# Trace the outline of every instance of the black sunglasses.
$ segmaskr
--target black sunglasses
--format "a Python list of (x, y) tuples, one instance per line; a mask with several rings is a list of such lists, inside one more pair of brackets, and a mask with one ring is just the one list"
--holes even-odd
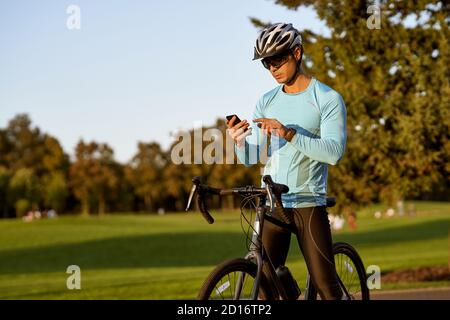
[(273, 66), (274, 68), (278, 68), (285, 64), (288, 60), (290, 55), (293, 54), (291, 50), (284, 52), (277, 55), (265, 58), (261, 60), (261, 61), (263, 65), (266, 69), (270, 69), (270, 66)]

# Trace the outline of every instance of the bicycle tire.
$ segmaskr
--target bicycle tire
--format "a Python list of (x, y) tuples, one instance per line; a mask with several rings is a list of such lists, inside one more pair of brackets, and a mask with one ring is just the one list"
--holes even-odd
[[(199, 292), (197, 299), (201, 300), (216, 299), (225, 299), (225, 295), (222, 293), (231, 294), (227, 297), (233, 300), (235, 297), (233, 290), (233, 279), (235, 284), (239, 275), (234, 273), (244, 273), (247, 275), (244, 279), (243, 291), (246, 296), (238, 298), (252, 299), (250, 295), (254, 280), (256, 276), (257, 270), (256, 264), (248, 260), (241, 258), (237, 258), (235, 259), (227, 260), (218, 265), (209, 275), (204, 282)], [(259, 299), (268, 300), (273, 300), (273, 294), (266, 277), (262, 273), (259, 289)], [(253, 278), (253, 282), (248, 287), (246, 282), (249, 277)], [(232, 279), (229, 274), (234, 274)], [(222, 281), (225, 277), (226, 281)], [(212, 294), (216, 294), (213, 297)]]
[[(370, 295), (369, 290), (367, 286), (367, 277), (363, 262), (356, 250), (350, 244), (342, 242), (338, 242), (333, 244), (333, 253), (335, 260), (336, 267), (336, 271), (341, 281), (341, 285), (347, 286), (346, 281), (349, 278), (344, 275), (342, 266), (339, 266), (339, 260), (342, 261), (339, 257), (339, 255), (343, 255), (349, 258), (355, 268), (357, 272), (358, 277), (359, 291), (355, 292), (349, 288), (345, 288), (350, 296), (349, 298), (344, 291), (344, 296), (348, 299), (356, 300), (356, 298), (363, 300), (370, 300)], [(317, 290), (315, 288), (311, 280), (312, 279), (308, 279), (307, 297), (304, 299), (311, 300), (316, 300), (318, 296)], [(354, 271), (352, 266), (344, 264), (345, 268), (352, 273), (352, 277), (355, 275)], [(308, 274), (308, 278), (310, 277)]]

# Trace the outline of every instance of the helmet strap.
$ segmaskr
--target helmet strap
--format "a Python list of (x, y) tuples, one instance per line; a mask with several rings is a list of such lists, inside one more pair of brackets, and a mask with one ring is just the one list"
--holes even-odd
[(285, 83), (288, 84), (288, 85), (294, 82), (298, 76), (300, 73), (301, 75), (301, 65), (303, 54), (303, 48), (301, 45), (301, 55), (299, 61), (297, 61), (296, 68), (296, 70), (292, 77)]

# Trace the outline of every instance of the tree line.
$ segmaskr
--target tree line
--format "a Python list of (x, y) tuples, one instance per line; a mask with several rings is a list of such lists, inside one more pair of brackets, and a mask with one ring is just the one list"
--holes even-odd
[[(60, 213), (103, 214), (109, 212), (139, 212), (180, 211), (184, 209), (192, 183), (191, 178), (199, 175), (209, 184), (220, 187), (241, 186), (260, 183), (261, 163), (248, 168), (236, 162), (233, 164), (207, 163), (195, 164), (191, 155), (191, 164), (177, 164), (172, 161), (172, 152), (179, 141), (174, 142), (166, 151), (156, 142), (138, 142), (136, 154), (129, 163), (122, 164), (115, 160), (113, 149), (107, 144), (93, 141), (87, 142), (81, 139), (76, 146), (73, 160), (65, 153), (57, 139), (32, 126), (31, 121), (27, 114), (19, 114), (11, 120), (6, 128), (0, 129), (0, 208), (3, 217), (21, 217), (29, 210), (53, 209)], [(330, 168), (330, 193), (338, 196), (339, 210), (362, 205), (375, 201), (386, 200), (381, 193), (376, 196), (377, 188), (369, 189), (376, 184), (367, 185), (364, 192), (372, 192), (373, 197), (365, 199), (355, 194), (343, 192), (337, 181), (346, 180), (347, 185), (345, 190), (356, 190), (360, 182), (350, 178), (353, 173), (349, 173), (345, 164)], [(210, 207), (230, 209), (239, 205), (238, 199), (232, 197), (216, 198), (210, 199)], [(395, 200), (405, 197), (429, 197), (426, 188), (422, 193), (404, 194)], [(216, 124), (210, 128), (219, 128), (225, 138), (226, 126), (223, 120), (217, 120)], [(203, 141), (202, 150), (211, 142)], [(445, 198), (445, 195), (438, 196), (434, 199)], [(187, 132), (193, 138), (194, 131)], [(361, 178), (368, 179), (361, 172)], [(355, 152), (351, 148), (348, 153)], [(373, 175), (373, 171), (366, 174)]]
[[(29, 210), (53, 209), (59, 212), (80, 212), (85, 215), (95, 213), (139, 211), (143, 212), (172, 211), (180, 211), (184, 209), (191, 186), (191, 179), (199, 174), (209, 183), (223, 186), (242, 185), (259, 183), (258, 170), (247, 168), (238, 164), (175, 164), (171, 159), (171, 151), (179, 141), (173, 143), (168, 150), (163, 150), (157, 142), (138, 142), (136, 153), (129, 163), (122, 164), (115, 160), (113, 149), (107, 144), (93, 141), (87, 142), (81, 139), (75, 147), (73, 160), (65, 153), (58, 140), (33, 126), (28, 114), (19, 114), (10, 120), (6, 128), (0, 128), (0, 207), (3, 217), (22, 216)], [(217, 207), (233, 208), (236, 204), (234, 198), (214, 199), (211, 205)], [(219, 119), (212, 128), (219, 128), (225, 134), (225, 123)], [(208, 142), (204, 141), (201, 147), (205, 148)], [(194, 136), (193, 130), (187, 134)]]

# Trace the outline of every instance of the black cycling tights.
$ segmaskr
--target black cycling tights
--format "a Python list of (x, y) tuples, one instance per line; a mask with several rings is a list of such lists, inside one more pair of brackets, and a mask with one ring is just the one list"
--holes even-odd
[[(321, 298), (324, 299), (341, 299), (342, 295), (342, 291), (338, 283), (335, 267), (332, 249), (332, 240), (330, 226), (325, 205), (320, 207), (296, 208), (283, 208), (287, 214), (294, 218), (298, 242), (303, 255), (313, 283)], [(291, 236), (291, 231), (283, 228), (265, 219), (262, 239), (268, 255), (275, 268), (285, 264), (289, 248)], [(275, 208), (274, 216), (280, 216), (276, 212), (282, 208)]]

